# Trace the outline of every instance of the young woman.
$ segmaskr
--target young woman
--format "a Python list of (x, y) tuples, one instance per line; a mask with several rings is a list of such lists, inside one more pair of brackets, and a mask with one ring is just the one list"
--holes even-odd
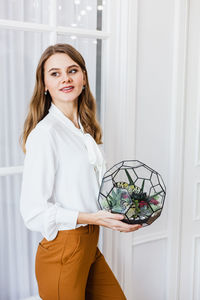
[(31, 230), (41, 232), (44, 237), (38, 246), (35, 268), (40, 297), (44, 300), (81, 300), (85, 299), (102, 300), (118, 300), (126, 299), (116, 279), (97, 246), (99, 231), (99, 225), (119, 231), (126, 232), (134, 231), (141, 227), (140, 225), (129, 225), (121, 221), (124, 217), (121, 215), (99, 210), (97, 199), (102, 176), (106, 170), (104, 157), (100, 147), (102, 135), (101, 129), (96, 117), (96, 105), (95, 100), (90, 90), (85, 62), (80, 53), (69, 44), (57, 44), (47, 48), (41, 56), (36, 73), (36, 82), (27, 117), (25, 121), (22, 137), (22, 147), (25, 155), (23, 176), (21, 189), (20, 210), (26, 226)]

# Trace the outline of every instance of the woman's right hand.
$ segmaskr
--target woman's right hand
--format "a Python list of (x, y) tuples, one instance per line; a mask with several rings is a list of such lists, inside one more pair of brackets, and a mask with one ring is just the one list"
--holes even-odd
[(93, 220), (93, 224), (102, 226), (115, 230), (122, 232), (131, 232), (137, 230), (142, 227), (140, 224), (133, 224), (135, 225), (125, 223), (121, 221), (124, 219), (124, 216), (120, 214), (116, 214), (101, 210), (96, 213), (94, 213), (92, 214)]

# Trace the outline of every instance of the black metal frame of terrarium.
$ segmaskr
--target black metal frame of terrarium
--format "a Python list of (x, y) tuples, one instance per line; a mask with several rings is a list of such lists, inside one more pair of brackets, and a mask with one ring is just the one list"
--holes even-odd
[(162, 211), (166, 194), (166, 187), (160, 174), (145, 164), (137, 160), (125, 160), (116, 164), (108, 170), (106, 172), (103, 177), (99, 192), (98, 201), (101, 209), (109, 211), (113, 213), (119, 213), (124, 215), (124, 219), (121, 221), (131, 224), (138, 224), (149, 225), (159, 217)]

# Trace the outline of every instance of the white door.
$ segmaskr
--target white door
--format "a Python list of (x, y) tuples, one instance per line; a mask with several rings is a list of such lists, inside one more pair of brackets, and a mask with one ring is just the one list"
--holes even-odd
[(200, 300), (200, 29), (200, 0), (190, 0), (190, 6), (188, 40), (187, 73), (186, 83), (185, 128), (185, 143), (184, 166), (184, 170), (182, 208), (182, 221), (180, 259), (180, 286), (179, 299), (184, 300)]

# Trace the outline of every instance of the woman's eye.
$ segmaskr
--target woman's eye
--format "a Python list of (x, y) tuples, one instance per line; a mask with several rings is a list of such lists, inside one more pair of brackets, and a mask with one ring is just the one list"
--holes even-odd
[(70, 73), (75, 73), (79, 70), (75, 69), (70, 70)]
[(56, 77), (60, 75), (59, 74), (58, 72), (55, 72), (51, 73), (51, 77), (52, 76)]

